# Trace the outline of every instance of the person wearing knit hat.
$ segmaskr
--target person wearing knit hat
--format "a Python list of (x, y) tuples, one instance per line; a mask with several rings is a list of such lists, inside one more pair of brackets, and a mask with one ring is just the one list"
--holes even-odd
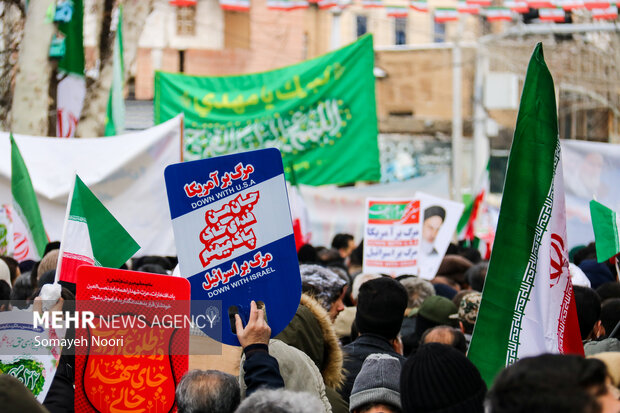
[(359, 291), (356, 315), (354, 325), (360, 335), (351, 343), (343, 347), (346, 356), (343, 368), (346, 372), (345, 383), (340, 392), (344, 400), (348, 400), (352, 390), (354, 382), (367, 356), (374, 353), (387, 354), (396, 358), (404, 364), (405, 359), (402, 355), (402, 344), (398, 336), (408, 301), (408, 296), (404, 287), (397, 281), (388, 276), (368, 281), (361, 286)]
[(344, 310), (344, 305), (342, 301), (346, 292), (346, 287), (347, 283), (333, 271), (322, 266), (316, 265), (301, 265), (300, 269), (302, 284), (302, 291), (314, 297), (328, 312), (332, 321), (336, 319), (338, 313)]
[(367, 413), (401, 413), (400, 386), (400, 379), (401, 363), (397, 358), (384, 354), (371, 354), (366, 358), (358, 375), (355, 380), (350, 398), (349, 407), (350, 413), (358, 413), (362, 412)]
[(480, 413), (484, 411), (483, 404), (487, 389), (486, 385), (477, 369), (465, 355), (452, 347), (437, 343), (430, 343), (421, 346), (415, 354), (408, 359), (402, 369), (400, 383), (402, 408), (404, 413)]

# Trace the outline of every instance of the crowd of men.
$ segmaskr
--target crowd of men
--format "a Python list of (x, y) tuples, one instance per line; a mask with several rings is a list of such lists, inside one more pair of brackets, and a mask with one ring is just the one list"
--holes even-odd
[[(180, 413), (227, 412), (256, 412), (413, 413), (488, 412), (492, 413), (541, 412), (620, 413), (620, 288), (615, 267), (609, 263), (597, 263), (594, 244), (571, 250), (570, 272), (574, 285), (578, 317), (586, 357), (548, 354), (522, 359), (500, 372), (489, 388), (466, 354), (478, 314), (487, 267), (477, 250), (451, 245), (432, 281), (406, 275), (395, 278), (379, 274), (362, 274), (362, 242), (357, 247), (351, 235), (337, 233), (330, 248), (303, 245), (298, 252), (303, 294), (297, 311), (289, 325), (273, 339), (262, 308), (253, 303), (247, 324), (236, 315), (236, 333), (243, 350), (240, 359), (238, 376), (216, 370), (190, 370), (176, 386), (176, 405)], [(0, 259), (0, 312), (33, 301), (44, 284), (54, 282), (59, 243), (50, 243), (41, 262), (18, 262), (7, 256)], [(45, 401), (41, 406), (22, 384), (10, 376), (0, 375), (0, 406), (11, 406), (10, 412), (74, 412), (74, 358), (63, 356)], [(177, 261), (171, 257), (144, 257), (132, 260), (130, 267), (138, 271), (172, 274)], [(64, 303), (74, 300), (75, 286), (62, 282)]]

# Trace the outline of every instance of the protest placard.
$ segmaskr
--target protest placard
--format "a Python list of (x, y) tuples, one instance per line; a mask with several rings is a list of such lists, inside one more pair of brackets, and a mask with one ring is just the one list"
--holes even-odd
[(421, 236), (419, 253), (420, 255), (420, 265), (419, 276), (426, 279), (430, 279), (434, 278), (454, 234), (459, 220), (462, 214), (464, 207), (463, 203), (456, 202), (446, 199), (440, 198), (424, 193), (416, 193), (416, 199), (420, 199), (421, 221)]
[(364, 251), (363, 266), (364, 272), (373, 273), (381, 273), (396, 276), (406, 274), (417, 275), (419, 263), (418, 253), (420, 238), (420, 201), (413, 199), (371, 198), (367, 200), (366, 225), (364, 236)]
[(0, 312), (0, 374), (12, 375), (22, 382), (33, 394), (39, 402), (43, 402), (51, 385), (57, 367), (60, 350), (59, 346), (41, 346), (42, 341), (55, 337), (54, 333), (40, 326), (35, 327), (33, 323), (34, 319), (32, 310), (15, 310)]
[[(175, 409), (175, 387), (188, 368), (189, 333), (192, 323), (190, 316), (190, 287), (188, 281), (182, 278), (156, 274), (127, 271), (90, 266), (83, 266), (78, 269), (76, 309), (81, 323), (76, 330), (74, 348), (76, 356), (75, 389), (75, 410), (81, 412), (157, 411), (166, 413)], [(92, 326), (84, 322), (90, 312), (94, 315)]]
[(190, 281), (192, 294), (192, 313), (203, 312), (194, 303), (200, 304), (208, 300), (221, 300), (224, 317), (221, 337), (212, 337), (213, 332), (204, 330), (207, 335), (226, 344), (239, 345), (229, 317), (230, 313), (238, 311), (242, 319), (247, 323), (251, 299), (265, 303), (268, 321), (274, 336), (287, 326), (298, 308), (301, 292), (301, 282), (280, 151), (270, 148), (167, 166), (165, 173), (166, 185), (181, 274)]

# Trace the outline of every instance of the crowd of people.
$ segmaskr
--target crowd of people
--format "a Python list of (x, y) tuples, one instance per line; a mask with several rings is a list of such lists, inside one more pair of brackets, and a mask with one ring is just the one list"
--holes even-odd
[[(256, 412), (413, 413), (488, 412), (492, 413), (543, 412), (620, 413), (620, 284), (613, 264), (597, 262), (594, 244), (572, 249), (570, 271), (573, 282), (580, 329), (586, 357), (550, 354), (522, 359), (501, 371), (489, 387), (466, 355), (478, 314), (487, 268), (476, 249), (451, 244), (434, 278), (429, 281), (408, 274), (395, 278), (380, 274), (362, 273), (362, 242), (357, 247), (351, 234), (336, 234), (330, 247), (302, 246), (298, 252), (303, 293), (298, 309), (288, 326), (272, 339), (264, 309), (253, 302), (247, 324), (236, 315), (236, 334), (243, 349), (240, 359), (238, 376), (216, 370), (192, 370), (185, 374), (176, 387), (176, 403), (179, 413), (227, 412)], [(31, 305), (43, 285), (54, 281), (59, 243), (50, 243), (41, 262), (18, 262), (9, 257), (0, 257), (0, 311)], [(10, 411), (33, 412), (72, 412), (74, 396), (74, 357), (63, 356), (45, 401), (41, 406), (21, 383), (9, 375), (0, 375), (0, 406), (11, 406)], [(176, 264), (175, 257), (143, 257), (129, 262), (127, 267), (139, 271), (173, 275)], [(75, 298), (75, 285), (61, 282), (63, 302), (67, 305)]]

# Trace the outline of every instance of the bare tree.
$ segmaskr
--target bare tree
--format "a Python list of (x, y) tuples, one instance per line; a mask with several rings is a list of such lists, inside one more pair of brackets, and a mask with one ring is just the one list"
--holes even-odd
[[(109, 36), (110, 20), (105, 7), (110, 0), (106, 0), (103, 12), (103, 23), (99, 42), (100, 64), (100, 74), (98, 79), (88, 87), (83, 109), (76, 133), (76, 137), (84, 137), (103, 136), (105, 127), (105, 119), (109, 93), (112, 82), (113, 68), (112, 50), (113, 36)], [(125, 80), (129, 77), (129, 71), (137, 53), (138, 41), (145, 22), (153, 7), (153, 0), (125, 0), (123, 11), (123, 31)]]

